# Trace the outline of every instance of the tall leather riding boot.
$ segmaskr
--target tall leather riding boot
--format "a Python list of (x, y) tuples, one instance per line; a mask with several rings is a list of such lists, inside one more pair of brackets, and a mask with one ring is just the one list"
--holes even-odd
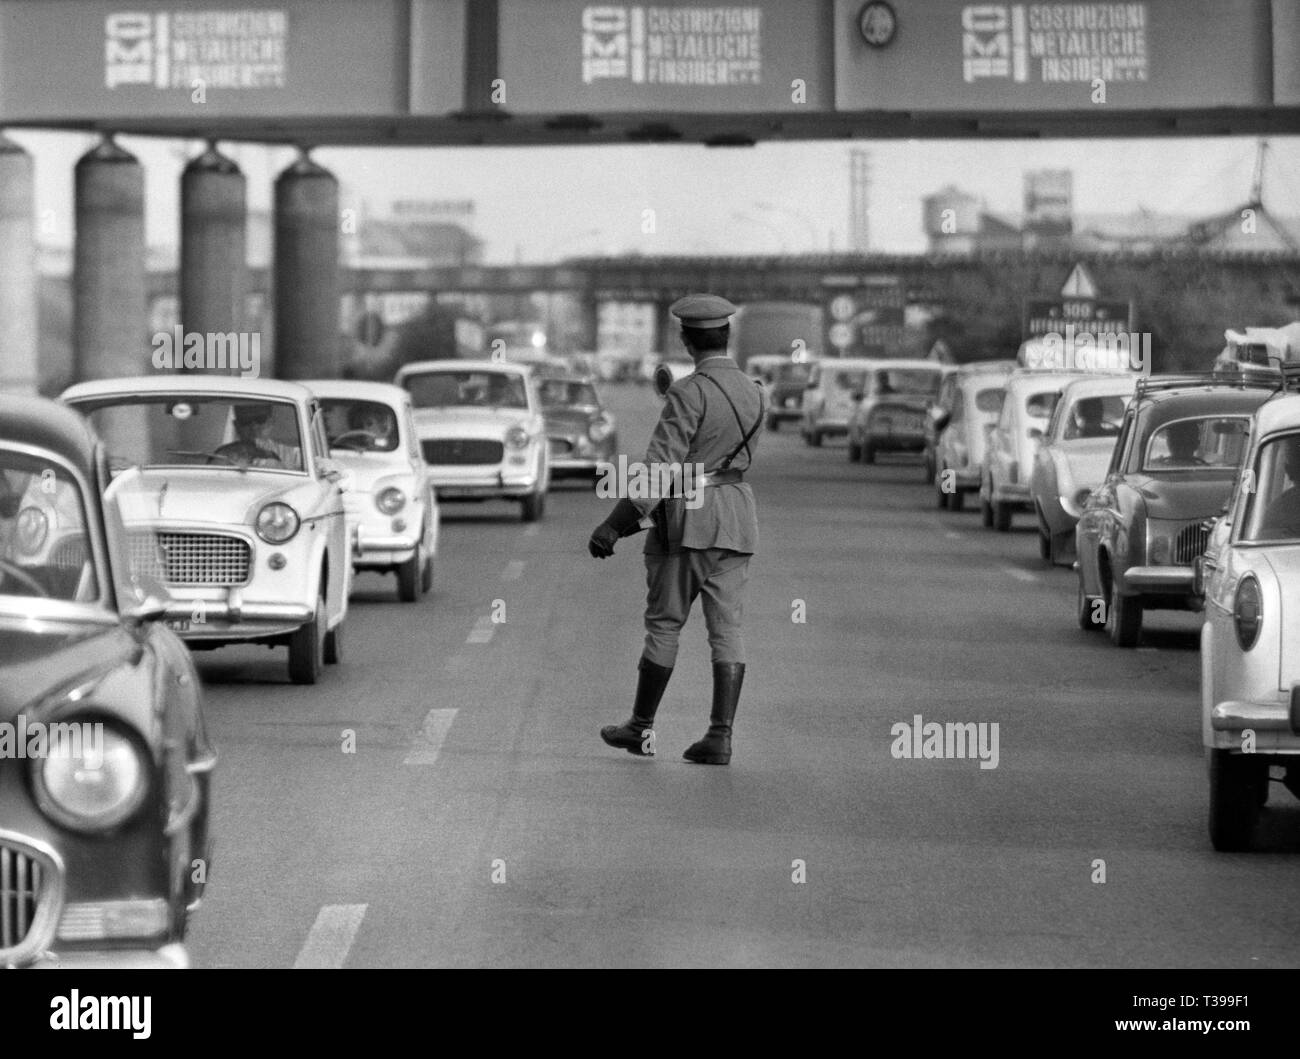
[(604, 726), (599, 734), (608, 745), (625, 749), (636, 756), (650, 756), (654, 754), (653, 737), (648, 741), (645, 736), (652, 727), (655, 716), (673, 669), (655, 664), (642, 656), (639, 665), (639, 679), (631, 718), (621, 726)]
[(684, 753), (684, 759), (695, 763), (728, 765), (730, 760), (732, 727), (745, 672), (745, 663), (713, 663), (713, 699), (708, 733), (703, 739), (691, 745)]

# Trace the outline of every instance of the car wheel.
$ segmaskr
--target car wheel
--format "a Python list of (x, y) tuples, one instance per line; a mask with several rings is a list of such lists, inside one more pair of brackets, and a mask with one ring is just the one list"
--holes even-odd
[(778, 418), (769, 414), (766, 418), (766, 429), (769, 431), (779, 431), (780, 423)]
[(1080, 628), (1086, 631), (1095, 632), (1101, 631), (1105, 627), (1104, 614), (1103, 610), (1102, 620), (1097, 620), (1096, 607), (1099, 597), (1088, 596), (1084, 591), (1083, 574), (1079, 571), (1077, 581), (1077, 618)]
[(1050, 535), (1044, 532), (1041, 528), (1038, 531), (1039, 551), (1040, 559), (1049, 564), (1052, 564), (1052, 543)]
[(1140, 641), (1143, 614), (1141, 600), (1136, 597), (1125, 597), (1120, 594), (1118, 586), (1112, 574), (1111, 588), (1106, 610), (1107, 627), (1112, 643), (1119, 647), (1128, 648), (1136, 647)]
[(947, 507), (950, 512), (959, 512), (963, 510), (964, 504), (964, 494), (961, 489), (956, 488), (954, 483), (954, 488), (951, 493), (946, 493)]
[(981, 490), (979, 502), (980, 503), (981, 523), (984, 528), (992, 528), (993, 524), (993, 510), (987, 495)]
[(317, 683), (323, 670), (327, 620), (323, 596), (318, 596), (314, 618), (291, 633), (288, 666), (290, 679), (294, 684), (309, 685)]
[(421, 572), (421, 593), (427, 593), (432, 590), (435, 577), (434, 557), (430, 556), (426, 558), (424, 566)]
[(1012, 524), (1012, 509), (1010, 504), (1005, 502), (994, 502), (992, 506), (992, 518), (993, 528), (999, 532), (1009, 532)]
[(855, 443), (850, 439), (847, 445), (848, 460), (851, 462), (860, 462), (863, 456), (863, 451), (861, 445)]
[(942, 487), (942, 474), (937, 474), (932, 477), (932, 482), (935, 491), (937, 506), (939, 510), (949, 509), (949, 503), (951, 494), (945, 492)]
[(863, 443), (861, 459), (865, 464), (874, 464), (875, 460), (875, 446), (868, 441)]
[(1208, 757), (1210, 799), (1209, 822), (1210, 839), (1215, 850), (1222, 852), (1248, 851), (1259, 814), (1258, 773), (1262, 769), (1267, 783), (1267, 764), (1222, 749), (1210, 749)]
[(424, 564), (423, 547), (418, 545), (416, 550), (410, 558), (397, 567), (397, 585), (398, 597), (401, 602), (408, 603), (416, 602), (419, 594), (419, 584)]
[(1067, 532), (1055, 535), (1051, 539), (1050, 549), (1051, 553), (1050, 560), (1053, 565), (1068, 566), (1072, 564), (1069, 558), (1074, 546), (1074, 534), (1071, 530)]
[(343, 653), (343, 629), (344, 621), (340, 623), (326, 633), (324, 642), (323, 659), (326, 665), (336, 665), (342, 661)]
[(822, 444), (822, 435), (820, 431), (812, 430), (807, 437), (808, 444), (813, 447), (820, 447)]
[(524, 497), (522, 504), (522, 518), (524, 522), (537, 522), (543, 517), (545, 506), (545, 495), (541, 491)]
[(933, 456), (927, 452), (923, 457), (923, 467), (924, 481), (928, 483), (935, 480), (937, 468)]

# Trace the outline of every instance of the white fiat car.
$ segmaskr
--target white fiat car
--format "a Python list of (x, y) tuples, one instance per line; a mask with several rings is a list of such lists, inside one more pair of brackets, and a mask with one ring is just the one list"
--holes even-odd
[(338, 662), (352, 576), (351, 547), (340, 483), (346, 484), (347, 472), (330, 457), (322, 412), (313, 392), (296, 383), (198, 375), (159, 375), (93, 381), (67, 389), (61, 399), (88, 417), (106, 446), (115, 477), (112, 485), (127, 524), (138, 568), (150, 572), (167, 586), (171, 599), (165, 622), (195, 650), (249, 642), (288, 647), (288, 671), (293, 683), (316, 684), (324, 664)]
[(501, 361), (448, 359), (408, 363), (397, 372), (396, 384), (409, 391), (414, 406), (416, 430), (439, 499), (479, 501), (490, 499), (518, 500), (525, 522), (540, 520), (551, 480), (546, 425), (529, 366)]
[(1202, 734), (1208, 760), (1210, 838), (1217, 851), (1248, 850), (1258, 817), (1270, 794), (1270, 780), (1280, 781), (1292, 794), (1300, 797), (1300, 652), (1295, 649), (1300, 639), (1300, 395), (1270, 398), (1256, 411), (1249, 450), (1224, 515), (1214, 523), (1203, 556), (1195, 563), (1194, 589), (1202, 590), (1205, 602), (1201, 641), (1202, 687)]
[(351, 473), (350, 487), (344, 491), (344, 504), (352, 536), (354, 569), (396, 574), (399, 600), (412, 603), (432, 586), (441, 518), (414, 424), (410, 394), (405, 390), (392, 384), (342, 380), (314, 380), (303, 382), (320, 400), (332, 456)]

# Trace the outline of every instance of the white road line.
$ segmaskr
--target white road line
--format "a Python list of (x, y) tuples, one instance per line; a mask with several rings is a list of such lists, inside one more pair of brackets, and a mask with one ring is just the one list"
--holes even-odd
[(475, 626), (468, 635), (466, 643), (475, 644), (484, 644), (490, 642), (494, 635), (496, 627), (489, 616), (482, 616), (476, 620)]
[(501, 581), (509, 581), (518, 580), (521, 576), (523, 572), (525, 564), (522, 560), (512, 560), (505, 567), (501, 575)]
[(960, 539), (965, 535), (961, 533), (954, 531), (947, 531), (944, 536), (949, 539)]
[(1036, 582), (1039, 580), (1038, 576), (1027, 571), (1007, 565), (1003, 565), (1001, 569), (1015, 579), (1025, 582)]
[(403, 763), (407, 765), (431, 765), (436, 762), (438, 754), (458, 711), (454, 708), (430, 709), (425, 719), (423, 729)]
[(367, 908), (366, 904), (351, 905), (326, 905), (321, 908), (305, 942), (294, 963), (294, 969), (339, 969), (344, 965)]
[(540, 526), (536, 523), (528, 525), (524, 532), (524, 536), (532, 537), (537, 535), (540, 531)]

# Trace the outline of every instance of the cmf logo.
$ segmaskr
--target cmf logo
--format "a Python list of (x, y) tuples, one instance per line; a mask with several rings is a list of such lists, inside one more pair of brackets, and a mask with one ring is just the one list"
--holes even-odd
[(105, 86), (110, 89), (124, 85), (153, 83), (155, 79), (155, 57), (157, 60), (157, 83), (166, 86), (166, 36), (167, 16), (159, 13), (155, 29), (155, 16), (145, 12), (121, 12), (108, 15), (106, 19), (105, 60)]

